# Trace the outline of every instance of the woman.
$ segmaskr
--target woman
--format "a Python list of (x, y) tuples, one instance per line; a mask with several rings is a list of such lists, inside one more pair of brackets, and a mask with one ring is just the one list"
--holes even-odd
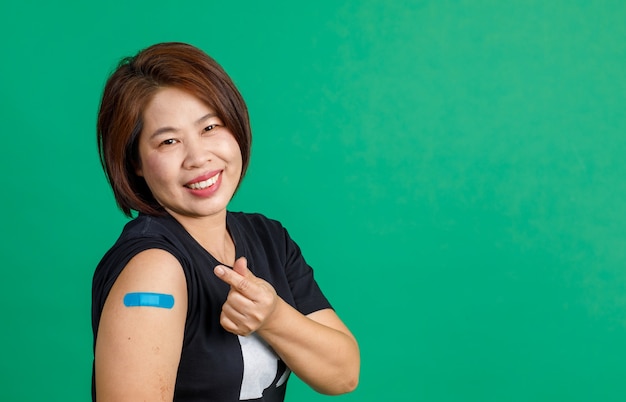
[(251, 135), (246, 105), (229, 77), (215, 61), (195, 47), (180, 43), (162, 43), (146, 49), (122, 61), (105, 86), (97, 123), (98, 144), (102, 163), (120, 208), (129, 218), (134, 210), (139, 215), (127, 224), (115, 245), (108, 251), (94, 272), (92, 318), (94, 334), (94, 365), (93, 398), (102, 401), (238, 401), (243, 400), (282, 401), (291, 370), (319, 393), (338, 394), (352, 391), (357, 386), (360, 362), (357, 341), (337, 316), (315, 282), (312, 271), (284, 228), (277, 222), (258, 214), (233, 213), (226, 210), (246, 171), (250, 153)]

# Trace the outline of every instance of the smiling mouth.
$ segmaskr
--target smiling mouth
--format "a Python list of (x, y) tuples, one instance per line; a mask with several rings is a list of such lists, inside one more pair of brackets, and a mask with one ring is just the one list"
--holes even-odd
[(191, 189), (196, 190), (202, 190), (207, 188), (215, 184), (217, 181), (221, 172), (219, 173), (218, 173), (214, 176), (206, 180), (186, 185), (184, 186)]

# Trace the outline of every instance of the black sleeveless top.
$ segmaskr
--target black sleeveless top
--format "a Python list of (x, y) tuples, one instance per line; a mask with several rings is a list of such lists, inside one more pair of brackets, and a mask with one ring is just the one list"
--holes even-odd
[[(174, 396), (174, 401), (207, 401), (224, 402), (248, 400), (277, 402), (283, 400), (290, 371), (269, 346), (258, 336), (241, 337), (225, 331), (219, 323), (221, 309), (230, 287), (214, 275), (213, 268), (219, 264), (172, 216), (156, 217), (141, 215), (128, 223), (116, 243), (105, 255), (97, 267), (93, 277), (92, 298), (92, 325), (95, 343), (102, 309), (109, 292), (117, 278), (130, 259), (142, 251), (155, 248), (167, 251), (177, 258), (184, 270), (188, 295), (188, 306), (181, 359), (179, 364)], [(246, 256), (249, 269), (257, 276), (269, 282), (283, 300), (305, 315), (331, 306), (314, 280), (313, 271), (305, 261), (299, 248), (279, 222), (267, 218), (259, 214), (227, 213), (227, 227), (235, 243), (236, 257)], [(92, 383), (92, 396), (95, 401), (95, 387)]]

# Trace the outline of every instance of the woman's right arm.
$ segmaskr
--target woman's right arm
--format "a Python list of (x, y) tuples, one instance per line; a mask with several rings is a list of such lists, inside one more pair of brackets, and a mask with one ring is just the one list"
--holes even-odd
[[(95, 374), (96, 394), (98, 402), (119, 401), (172, 401), (177, 371), (181, 354), (187, 307), (187, 291), (184, 273), (179, 261), (171, 254), (161, 249), (149, 249), (138, 254), (128, 263), (114, 284), (105, 302), (101, 316), (95, 348)], [(124, 302), (125, 295), (138, 292), (156, 293), (174, 296), (174, 304), (172, 308), (153, 307), (127, 307)]]

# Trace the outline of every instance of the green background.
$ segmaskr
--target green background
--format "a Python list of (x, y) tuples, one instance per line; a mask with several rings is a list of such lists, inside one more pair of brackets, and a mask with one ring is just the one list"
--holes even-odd
[[(90, 282), (95, 265), (120, 232), (125, 219), (117, 209), (98, 162), (95, 141), (95, 117), (104, 81), (120, 58), (159, 41), (184, 41), (197, 45), (216, 58), (231, 75), (249, 104), (254, 134), (253, 157), (248, 175), (231, 209), (260, 212), (282, 221), (302, 248), (330, 300), (359, 339), (362, 352), (361, 384), (356, 392), (334, 399), (344, 401), (624, 401), (626, 397), (626, 68), (626, 4), (622, 1), (478, 0), (452, 1), (174, 2), (162, 1), (52, 2), (8, 0), (0, 4), (0, 90), (2, 221), (0, 300), (0, 401), (88, 401), (91, 375)], [(290, 401), (330, 401), (293, 379), (287, 396)]]

